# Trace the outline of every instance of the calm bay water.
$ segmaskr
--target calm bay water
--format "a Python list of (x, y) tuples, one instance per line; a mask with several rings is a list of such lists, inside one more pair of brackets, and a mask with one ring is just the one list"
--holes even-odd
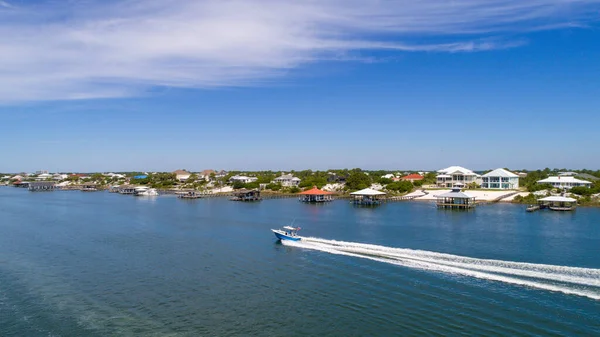
[[(0, 336), (314, 336), (467, 335), (547, 336), (600, 335), (600, 209), (580, 208), (574, 213), (540, 212), (526, 213), (523, 206), (500, 204), (480, 207), (474, 212), (437, 211), (431, 203), (408, 202), (387, 204), (377, 209), (354, 208), (343, 200), (324, 205), (304, 205), (293, 199), (269, 200), (258, 203), (240, 203), (219, 199), (182, 200), (169, 196), (142, 198), (105, 193), (59, 192), (37, 193), (6, 187), (0, 189)], [(277, 244), (270, 230), (289, 223), (294, 218), (305, 236), (319, 238), (297, 246)], [(552, 265), (544, 269), (524, 263)], [(378, 245), (369, 247), (353, 243)], [(492, 263), (480, 259), (499, 260)]]

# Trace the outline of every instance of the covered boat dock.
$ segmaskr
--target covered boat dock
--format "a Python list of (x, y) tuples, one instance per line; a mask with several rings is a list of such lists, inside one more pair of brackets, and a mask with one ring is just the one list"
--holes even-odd
[(438, 208), (449, 209), (458, 209), (467, 210), (475, 207), (476, 205), (475, 197), (463, 192), (462, 192), (460, 188), (453, 188), (450, 192), (438, 195), (437, 198), (436, 204)]
[(321, 203), (333, 201), (332, 193), (333, 193), (321, 190), (315, 186), (311, 189), (298, 194), (302, 196), (299, 199), (299, 201), (307, 203)]
[(53, 191), (58, 188), (54, 182), (31, 182), (28, 187), (29, 191), (35, 191), (33, 192), (42, 191)]
[(81, 191), (88, 192), (98, 191), (98, 185), (94, 183), (83, 183), (81, 186)]
[(549, 209), (555, 211), (572, 211), (576, 209), (577, 201), (576, 199), (564, 196), (552, 196), (544, 198), (538, 200), (539, 209)]
[(386, 193), (384, 192), (375, 190), (370, 188), (367, 188), (362, 190), (351, 193), (353, 197), (353, 201), (352, 201), (354, 205), (365, 206), (377, 206), (382, 204), (385, 200)]
[(233, 197), (229, 200), (236, 201), (243, 201), (247, 202), (250, 201), (258, 201), (262, 200), (260, 195), (260, 191), (256, 189), (250, 190), (244, 189), (243, 189), (233, 192), (234, 197)]

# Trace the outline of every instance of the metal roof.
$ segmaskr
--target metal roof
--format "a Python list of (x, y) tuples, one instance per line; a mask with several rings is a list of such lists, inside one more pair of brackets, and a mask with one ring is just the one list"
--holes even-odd
[(477, 174), (473, 172), (473, 171), (460, 166), (453, 166), (437, 171), (439, 173), (447, 174), (451, 174), (457, 172), (461, 173), (465, 175), (477, 175)]
[(591, 182), (574, 178), (575, 177), (567, 176), (552, 176), (554, 177), (549, 177), (545, 179), (537, 181), (537, 183), (574, 183), (587, 184), (591, 184)]
[(362, 195), (369, 196), (384, 195), (387, 193), (379, 191), (369, 188), (367, 188), (365, 189), (351, 193), (351, 195)]
[(540, 201), (559, 202), (576, 202), (577, 200), (573, 198), (566, 197), (560, 196), (551, 196), (544, 198), (538, 200)]
[(436, 196), (439, 198), (454, 198), (467, 199), (471, 199), (476, 198), (472, 196), (458, 190), (452, 190), (454, 191), (449, 192), (439, 195)]
[(483, 177), (516, 177), (518, 178), (519, 176), (502, 168), (498, 168), (488, 173), (483, 175)]

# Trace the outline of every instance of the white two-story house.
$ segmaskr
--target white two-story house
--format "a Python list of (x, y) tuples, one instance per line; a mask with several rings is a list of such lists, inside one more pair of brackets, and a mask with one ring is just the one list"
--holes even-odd
[(282, 174), (281, 176), (274, 179), (273, 183), (278, 183), (285, 187), (289, 187), (298, 186), (302, 180), (289, 174)]
[(501, 168), (499, 168), (481, 176), (482, 180), (481, 187), (487, 189), (495, 189), (510, 190), (519, 188), (519, 175), (513, 173)]
[(469, 184), (473, 183), (482, 184), (481, 176), (466, 168), (458, 166), (453, 166), (437, 171), (438, 174), (436, 183), (438, 187), (446, 188), (463, 187), (467, 186)]

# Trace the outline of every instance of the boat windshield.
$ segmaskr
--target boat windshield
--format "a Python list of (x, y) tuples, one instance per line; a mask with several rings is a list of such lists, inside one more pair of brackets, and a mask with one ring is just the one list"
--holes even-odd
[(297, 228), (289, 226), (285, 226), (282, 228), (288, 230), (293, 231), (297, 231), (301, 229), (298, 226)]

